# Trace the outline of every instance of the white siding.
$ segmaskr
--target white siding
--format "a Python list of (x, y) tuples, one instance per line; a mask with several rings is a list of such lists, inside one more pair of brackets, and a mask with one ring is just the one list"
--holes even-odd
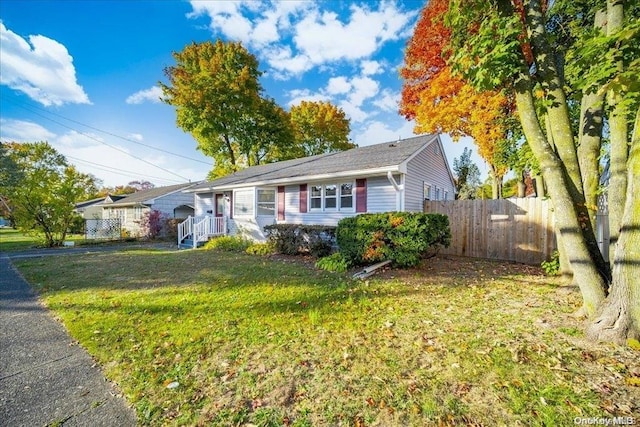
[(210, 214), (214, 213), (214, 197), (213, 193), (195, 193), (194, 200), (195, 216), (201, 216), (206, 215), (209, 210)]
[(194, 200), (192, 193), (184, 193), (180, 191), (171, 194), (156, 198), (151, 206), (151, 209), (161, 211), (167, 218), (174, 218), (174, 209), (179, 206), (184, 205), (193, 205)]
[[(424, 204), (423, 184), (425, 182), (431, 185), (432, 195), (436, 187), (440, 190), (441, 198), (444, 190), (448, 192), (448, 199), (453, 200), (455, 193), (455, 186), (449, 174), (447, 165), (441, 147), (436, 140), (407, 163), (407, 173), (405, 177), (405, 211), (423, 212)], [(437, 153), (435, 149), (437, 146)]]
[[(367, 212), (374, 213), (396, 211), (397, 203), (397, 198), (396, 191), (386, 176), (381, 177), (375, 177), (367, 178)], [(400, 175), (394, 175), (396, 182), (400, 183)]]

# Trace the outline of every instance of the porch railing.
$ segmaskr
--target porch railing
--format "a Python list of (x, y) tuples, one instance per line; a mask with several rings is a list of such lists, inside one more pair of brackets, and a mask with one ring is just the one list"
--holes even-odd
[(190, 240), (193, 248), (197, 248), (198, 244), (202, 242), (205, 242), (214, 236), (222, 235), (226, 234), (227, 225), (226, 222), (226, 217), (218, 217), (208, 215), (204, 216), (190, 216), (184, 221), (178, 225), (178, 246), (184, 245), (185, 241)]

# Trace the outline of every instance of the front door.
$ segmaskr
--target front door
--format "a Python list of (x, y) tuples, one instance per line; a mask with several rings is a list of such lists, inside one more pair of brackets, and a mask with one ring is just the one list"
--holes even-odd
[(224, 213), (225, 200), (223, 194), (216, 194), (215, 197), (215, 216), (218, 217), (222, 217)]

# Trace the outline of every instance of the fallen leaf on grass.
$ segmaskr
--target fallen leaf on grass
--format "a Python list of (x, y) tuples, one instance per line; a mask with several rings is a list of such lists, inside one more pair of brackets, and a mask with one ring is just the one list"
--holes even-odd
[(629, 385), (631, 386), (640, 387), (640, 377), (632, 376), (633, 377), (629, 377), (625, 378), (625, 382)]

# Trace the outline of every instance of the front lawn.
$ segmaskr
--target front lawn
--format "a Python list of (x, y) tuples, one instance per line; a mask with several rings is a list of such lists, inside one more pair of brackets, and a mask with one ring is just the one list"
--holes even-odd
[(476, 425), (573, 425), (575, 418), (629, 416), (640, 413), (640, 369), (637, 350), (585, 343), (579, 322), (571, 317), (581, 301), (576, 290), (560, 286), (558, 280), (542, 276), (538, 268), (440, 256), (411, 271), (390, 270), (366, 282), (352, 282), (344, 275), (321, 272), (288, 258), (269, 258), (202, 250), (174, 252), (135, 251), (75, 256), (21, 260), (15, 263), (77, 340), (100, 362), (107, 376), (118, 384), (137, 412), (141, 425), (241, 425), (249, 423), (266, 426), (471, 424)]
[[(39, 247), (43, 247), (43, 240), (35, 236), (26, 234), (19, 230), (5, 227), (0, 229), (0, 251), (16, 251), (35, 248)], [(77, 244), (83, 241), (85, 235), (77, 234), (69, 234), (65, 239), (69, 241), (73, 241)]]

